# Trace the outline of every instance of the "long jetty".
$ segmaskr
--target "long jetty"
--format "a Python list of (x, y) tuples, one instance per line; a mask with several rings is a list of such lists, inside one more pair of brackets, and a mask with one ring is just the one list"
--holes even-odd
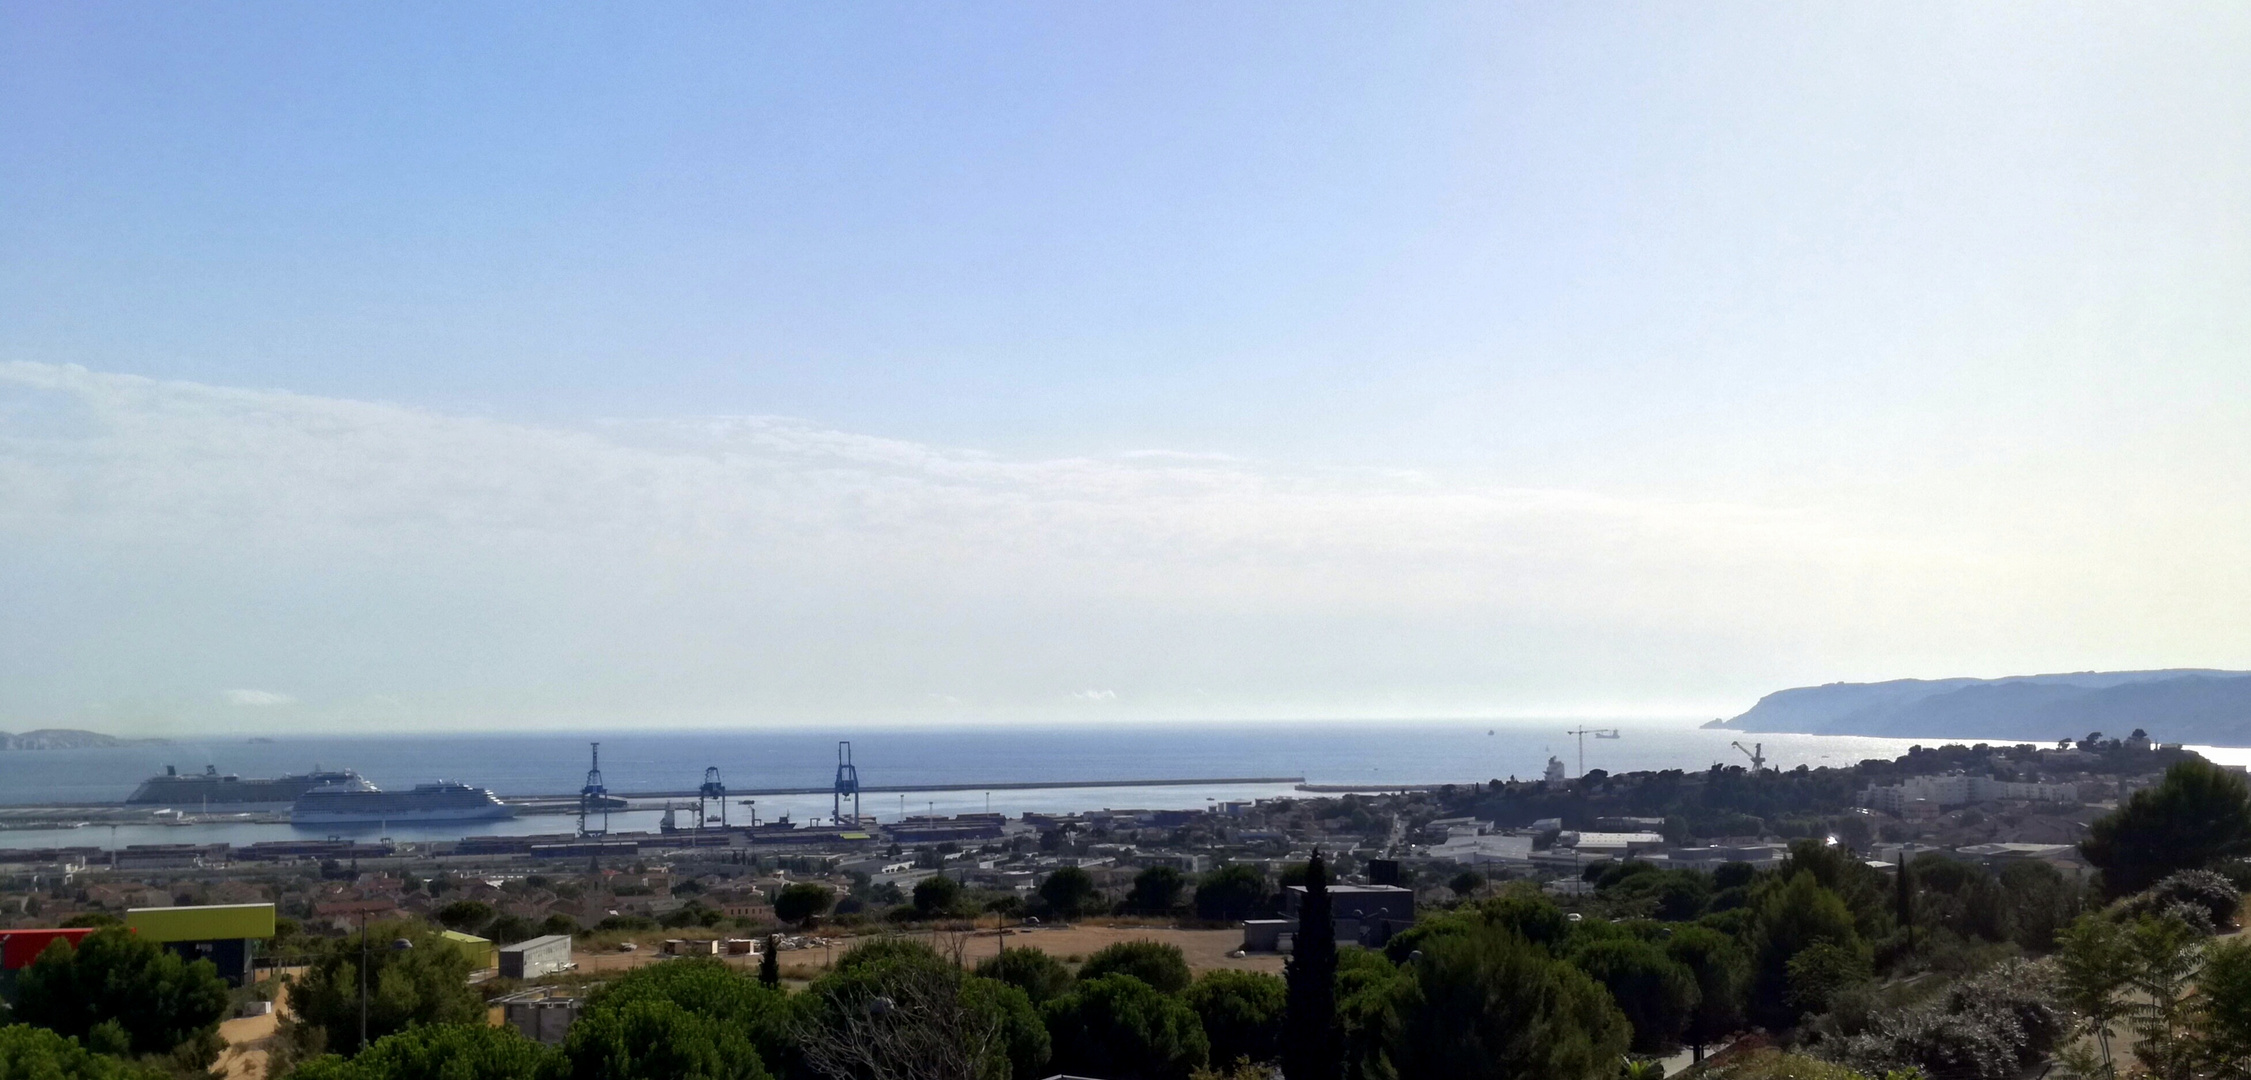
[[(1194, 786), (1302, 785), (1305, 778), (1299, 777), (1236, 777), (1214, 778), (1103, 780), (859, 786), (862, 795), (938, 792)], [(826, 795), (834, 793), (833, 786), (754, 789), (728, 789), (728, 798), (745, 797)], [(700, 791), (692, 789), (676, 791), (640, 792), (609, 792), (610, 797), (632, 800), (689, 799), (698, 797)], [(579, 796), (573, 794), (503, 797), (508, 803), (575, 799)]]

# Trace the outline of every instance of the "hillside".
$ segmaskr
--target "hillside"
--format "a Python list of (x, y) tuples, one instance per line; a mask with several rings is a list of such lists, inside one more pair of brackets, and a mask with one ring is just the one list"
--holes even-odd
[(1786, 732), (1914, 738), (1963, 738), (2043, 743), (2100, 730), (2115, 738), (2140, 727), (2158, 741), (2251, 747), (2251, 673), (2197, 669), (2155, 671), (2067, 673), (1988, 679), (1899, 680), (1877, 683), (1841, 683), (1788, 689), (1769, 694), (1742, 715), (1706, 726), (1751, 732)]
[(144, 739), (122, 739), (95, 732), (72, 729), (40, 729), (12, 735), (0, 730), (0, 751), (22, 751), (100, 748), (164, 741)]

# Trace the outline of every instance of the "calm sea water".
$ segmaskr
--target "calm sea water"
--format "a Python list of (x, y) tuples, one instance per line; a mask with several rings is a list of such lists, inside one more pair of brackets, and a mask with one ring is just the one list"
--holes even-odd
[[(1577, 721), (1512, 721), (1117, 725), (1073, 728), (854, 729), (847, 731), (863, 786), (1302, 776), (1312, 783), (1476, 783), (1495, 778), (1539, 776), (1552, 753), (1577, 773), (1579, 740), (1564, 733)], [(516, 796), (573, 792), (583, 781), (589, 740), (600, 739), (605, 782), (614, 791), (693, 790), (713, 765), (731, 789), (827, 787), (835, 772), (839, 732), (779, 730), (311, 738), (186, 740), (99, 750), (0, 753), (0, 804), (120, 801), (142, 780), (172, 765), (187, 773), (211, 765), (248, 778), (347, 766), (385, 789), (450, 778)], [(1865, 758), (1897, 756), (1916, 740), (1709, 731), (1689, 721), (1602, 722), (1620, 731), (1619, 739), (1585, 739), (1585, 766), (1617, 772), (1746, 762), (1730, 741), (1763, 743), (1770, 766), (1847, 765)], [(1198, 807), (1210, 800), (1288, 795), (1289, 785), (1221, 786), (1192, 783), (1168, 787), (944, 792), (863, 796), (863, 811), (878, 816), (991, 809), (1005, 812)], [(285, 825), (120, 826), (114, 843), (250, 841), (308, 836)], [(387, 830), (397, 839), (435, 839), (474, 833), (555, 833), (571, 827), (566, 817), (528, 816), (513, 821)], [(0, 847), (112, 843), (112, 829), (0, 830)], [(828, 797), (761, 797), (762, 817), (789, 812), (800, 820), (829, 813)], [(655, 828), (656, 812), (613, 815), (614, 829)]]

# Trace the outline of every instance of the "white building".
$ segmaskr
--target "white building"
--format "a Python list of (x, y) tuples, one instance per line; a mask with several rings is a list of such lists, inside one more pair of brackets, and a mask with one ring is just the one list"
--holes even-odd
[(2016, 801), (2075, 803), (2080, 799), (2075, 784), (2001, 781), (1986, 776), (1951, 775), (1910, 777), (1899, 785), (1870, 788), (1864, 797), (1866, 804), (1875, 809), (1897, 815), (1917, 806), (1942, 808), (1991, 801)]

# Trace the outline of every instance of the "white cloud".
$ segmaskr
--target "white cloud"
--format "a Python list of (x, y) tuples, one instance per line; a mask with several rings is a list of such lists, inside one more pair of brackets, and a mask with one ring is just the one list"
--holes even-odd
[(225, 692), (225, 699), (232, 704), (240, 706), (265, 707), (295, 704), (297, 699), (289, 695), (270, 691), (253, 689), (233, 689)]
[(2134, 557), (2140, 537), (2033, 505), (1837, 500), (1781, 506), (1492, 484), (1409, 471), (1301, 466), (1167, 453), (1030, 460), (836, 431), (778, 416), (619, 420), (580, 429), (530, 426), (381, 404), (0, 363), (0, 513), (0, 581), (44, 620), (0, 683), (0, 716), (94, 706), (153, 710), (222, 666), (287, 674), (338, 723), (394, 728), (493, 715), (524, 723), (695, 722), (955, 714), (960, 706), (923, 688), (939, 682), (998, 718), (1039, 716), (1054, 687), (1133, 678), (1135, 715), (1415, 715), (1744, 700), (1783, 681), (2236, 660), (2212, 651), (2251, 647), (2232, 613), (2251, 600), (2245, 569), (2210, 554), (2251, 531), (2222, 506), (2193, 521), (2150, 511), (2131, 526), (2170, 544), (2192, 523), (2205, 539), (2154, 561)]
[(1071, 696), (1079, 700), (1099, 703), (1114, 702), (1119, 698), (1115, 690), (1099, 689), (1090, 689), (1074, 692)]

